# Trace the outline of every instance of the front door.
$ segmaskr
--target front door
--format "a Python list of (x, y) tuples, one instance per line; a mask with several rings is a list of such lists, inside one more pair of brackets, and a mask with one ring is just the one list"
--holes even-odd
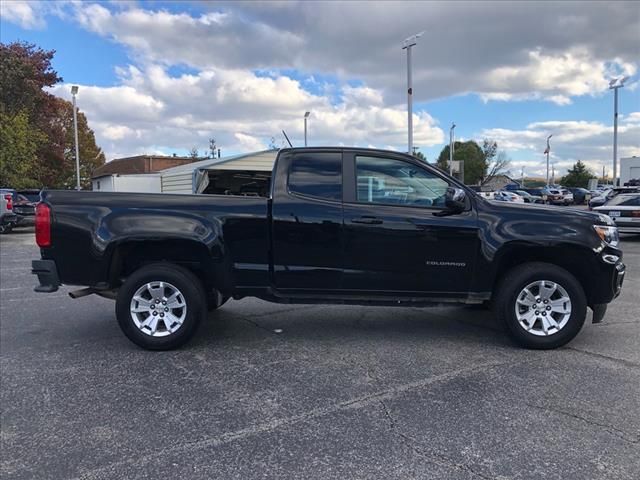
[(343, 276), (343, 289), (378, 295), (411, 295), (435, 297), (457, 297), (465, 295), (470, 285), (479, 242), (476, 215), (472, 208), (459, 214), (447, 216), (433, 215), (444, 210), (444, 195), (449, 182), (430, 168), (400, 157), (385, 156), (365, 152), (352, 154), (351, 158), (345, 158), (345, 182), (349, 182), (352, 188), (345, 188), (345, 201), (343, 206), (345, 266)]

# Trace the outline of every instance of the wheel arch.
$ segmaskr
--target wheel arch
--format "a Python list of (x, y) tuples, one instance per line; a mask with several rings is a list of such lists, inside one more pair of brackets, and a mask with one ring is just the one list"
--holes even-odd
[(225, 291), (232, 287), (224, 283), (230, 280), (229, 270), (223, 254), (214, 254), (209, 247), (203, 243), (192, 239), (176, 238), (173, 239), (154, 239), (125, 241), (113, 246), (109, 255), (108, 282), (111, 287), (119, 287), (130, 274), (144, 266), (156, 263), (166, 263), (175, 264), (187, 269), (201, 281), (206, 292), (210, 292), (214, 289)]
[(593, 292), (592, 282), (588, 279), (596, 270), (592, 265), (593, 252), (587, 247), (574, 244), (560, 244), (549, 246), (522, 244), (511, 244), (504, 247), (496, 256), (496, 267), (492, 290), (492, 299), (495, 298), (500, 288), (500, 284), (506, 273), (519, 266), (527, 263), (538, 262), (553, 264), (564, 269), (574, 276), (583, 288), (589, 305)]

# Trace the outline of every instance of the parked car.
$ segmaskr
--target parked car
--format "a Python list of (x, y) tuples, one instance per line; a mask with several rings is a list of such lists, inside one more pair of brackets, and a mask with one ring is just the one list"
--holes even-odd
[(617, 187), (605, 190), (600, 197), (592, 198), (589, 202), (589, 208), (592, 209), (599, 206), (603, 205), (611, 199), (620, 194), (629, 193), (640, 193), (640, 187)]
[(627, 193), (617, 195), (608, 201), (605, 205), (594, 208), (594, 211), (605, 214), (612, 218), (616, 224), (620, 232), (627, 233), (640, 233), (640, 193)]
[(18, 193), (17, 196), (18, 200), (14, 204), (14, 211), (17, 217), (17, 226), (29, 226), (34, 225), (35, 221), (35, 207), (37, 203), (31, 202), (28, 198), (23, 195)]
[(547, 196), (544, 192), (542, 188), (523, 188), (522, 191), (525, 191), (531, 195), (538, 197), (541, 197), (544, 203), (547, 203)]
[(571, 188), (567, 188), (573, 195), (574, 204), (578, 205), (587, 204), (591, 198), (592, 193), (588, 190), (583, 188), (577, 188), (573, 187)]
[(549, 211), (547, 207), (487, 201), (444, 172), (409, 155), (391, 151), (338, 147), (281, 149), (277, 155), (267, 196), (187, 195), (61, 191), (44, 191), (36, 210), (36, 238), (41, 258), (32, 262), (33, 273), (38, 276), (37, 292), (55, 292), (61, 284), (87, 286), (70, 294), (75, 298), (95, 294), (116, 300), (116, 318), (126, 337), (146, 349), (164, 350), (181, 346), (192, 336), (209, 309), (216, 309), (229, 298), (257, 297), (271, 302), (423, 306), (445, 303), (481, 304), (489, 301), (515, 341), (528, 348), (545, 349), (566, 345), (581, 330), (590, 306), (595, 323), (602, 320), (608, 303), (620, 294), (625, 272), (616, 226), (608, 216), (586, 211)]
[(11, 193), (3, 191), (0, 191), (0, 234), (9, 233), (15, 225), (17, 221), (16, 215), (13, 211), (13, 197)]
[(563, 188), (559, 190), (563, 196), (563, 201), (564, 205), (570, 205), (574, 203), (574, 200), (573, 193), (568, 189)]
[(516, 190), (512, 192), (522, 197), (525, 203), (536, 203), (543, 204), (544, 202), (543, 198), (541, 196), (537, 196), (533, 195), (526, 191), (522, 190)]
[(545, 187), (542, 191), (547, 197), (546, 203), (549, 204), (561, 205), (565, 203), (564, 195), (562, 194), (561, 190), (549, 187)]
[(525, 200), (519, 195), (513, 192), (501, 190), (494, 193), (494, 200), (518, 203), (525, 203)]

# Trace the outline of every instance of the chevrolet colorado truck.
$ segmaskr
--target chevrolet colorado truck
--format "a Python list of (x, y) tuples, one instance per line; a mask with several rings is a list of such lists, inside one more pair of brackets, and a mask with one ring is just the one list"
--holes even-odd
[(85, 286), (69, 294), (74, 298), (94, 293), (114, 300), (117, 320), (126, 337), (146, 349), (164, 350), (181, 346), (194, 334), (203, 317), (230, 298), (255, 297), (272, 302), (289, 303), (424, 306), (458, 303), (490, 305), (516, 342), (527, 348), (546, 349), (562, 346), (578, 335), (590, 307), (594, 323), (602, 320), (608, 303), (619, 295), (625, 272), (616, 226), (607, 215), (561, 208), (487, 201), (444, 172), (404, 153), (369, 149), (328, 147), (282, 149), (263, 194), (192, 195), (43, 191), (36, 213), (36, 238), (42, 258), (33, 261), (32, 270), (39, 278), (38, 292), (54, 292), (61, 284)]

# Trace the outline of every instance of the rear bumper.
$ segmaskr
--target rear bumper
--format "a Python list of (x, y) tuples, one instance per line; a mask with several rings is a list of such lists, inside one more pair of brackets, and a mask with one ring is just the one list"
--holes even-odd
[(32, 273), (38, 276), (39, 285), (34, 288), (34, 291), (44, 293), (49, 293), (57, 291), (59, 286), (61, 285), (58, 274), (55, 262), (52, 260), (32, 260)]

